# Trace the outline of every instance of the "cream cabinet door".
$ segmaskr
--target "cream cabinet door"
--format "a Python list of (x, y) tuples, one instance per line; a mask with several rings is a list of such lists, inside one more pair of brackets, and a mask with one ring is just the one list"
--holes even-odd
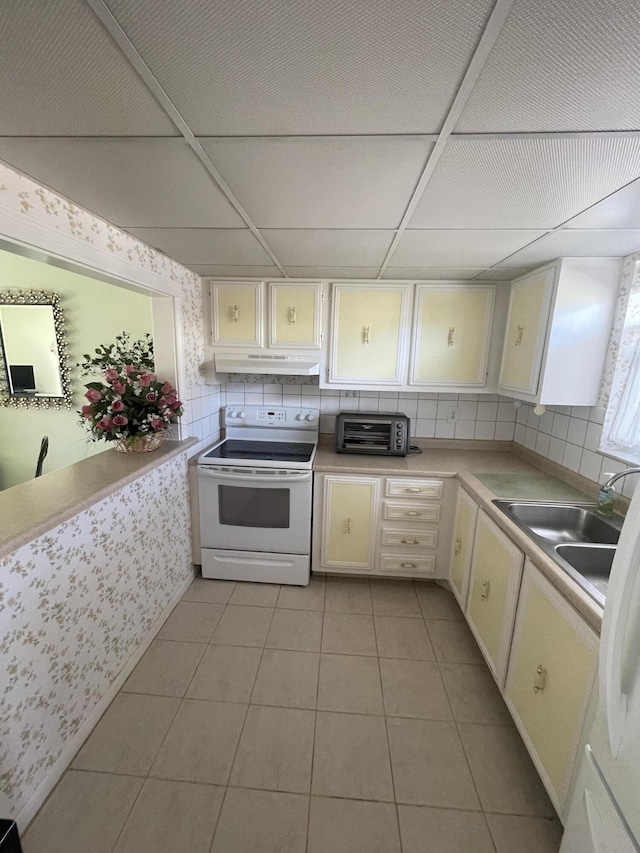
[(261, 346), (263, 342), (262, 337), (263, 283), (239, 283), (211, 282), (211, 292), (213, 343), (231, 346)]
[(416, 292), (416, 306), (413, 339), (413, 353), (409, 380), (411, 385), (447, 385), (458, 384), (480, 386), (486, 384), (486, 377), (495, 287), (479, 285), (468, 286), (454, 285), (418, 285)]
[(521, 391), (528, 394), (536, 394), (538, 387), (550, 308), (557, 268), (553, 266), (535, 272), (512, 283), (510, 293), (509, 307), (499, 382), (499, 386), (511, 391)]
[(380, 286), (372, 287), (349, 285), (333, 285), (333, 308), (332, 339), (330, 358), (329, 381), (344, 383), (387, 385), (398, 385), (406, 382), (406, 364), (408, 344), (410, 285)]
[(480, 510), (478, 514), (472, 558), (470, 582), (466, 613), (471, 628), (499, 686), (503, 686), (524, 559), (524, 555), (486, 514)]
[(558, 811), (562, 813), (579, 745), (582, 727), (596, 673), (598, 636), (527, 559), (519, 601), (505, 691), (506, 700)]
[(323, 498), (321, 564), (326, 567), (347, 568), (351, 571), (373, 571), (374, 565), (376, 524), (379, 492), (379, 480), (374, 478), (323, 475), (324, 494)]
[(272, 347), (301, 349), (312, 348), (319, 348), (321, 344), (321, 284), (288, 283), (286, 284), (274, 283), (269, 285), (270, 305), (270, 343)]
[(449, 579), (454, 593), (462, 609), (465, 609), (468, 587), (469, 574), (478, 509), (477, 503), (460, 487), (458, 493)]

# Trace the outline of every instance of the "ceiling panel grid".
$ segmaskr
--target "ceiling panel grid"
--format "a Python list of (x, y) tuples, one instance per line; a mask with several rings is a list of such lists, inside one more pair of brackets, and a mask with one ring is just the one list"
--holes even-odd
[(0, 12), (0, 41), (2, 48), (0, 67), (0, 135), (17, 136), (123, 136), (176, 136), (178, 131), (83, 0), (58, 0), (48, 3), (41, 0), (3, 0)]
[(465, 71), (492, 5), (491, 0), (467, 0), (463, 4), (444, 0), (397, 0), (393, 4), (385, 0), (242, 0), (192, 0), (187, 4), (170, 0), (107, 0), (108, 6), (196, 136), (386, 133), (437, 133)]
[(640, 31), (640, 4), (635, 0), (517, 0), (456, 127), (456, 132), (595, 131), (640, 129), (640, 52), (638, 48), (638, 35)]

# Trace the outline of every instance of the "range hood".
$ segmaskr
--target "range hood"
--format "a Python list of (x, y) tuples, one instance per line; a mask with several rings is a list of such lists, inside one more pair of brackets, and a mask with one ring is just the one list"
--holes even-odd
[(318, 357), (313, 356), (254, 354), (256, 355), (228, 352), (224, 353), (216, 353), (214, 357), (215, 363), (215, 369), (217, 373), (241, 373), (293, 375), (305, 376), (312, 375), (319, 375), (320, 369)]

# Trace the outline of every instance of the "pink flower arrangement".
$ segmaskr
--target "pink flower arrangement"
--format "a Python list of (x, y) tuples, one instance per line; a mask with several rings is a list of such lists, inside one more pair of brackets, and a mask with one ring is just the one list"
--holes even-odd
[(85, 397), (88, 403), (81, 408), (81, 421), (87, 426), (92, 440), (118, 441), (123, 439), (129, 443), (142, 436), (163, 432), (182, 415), (182, 405), (171, 383), (158, 381), (154, 373), (128, 364), (120, 368), (110, 367), (104, 371), (105, 382), (88, 382)]

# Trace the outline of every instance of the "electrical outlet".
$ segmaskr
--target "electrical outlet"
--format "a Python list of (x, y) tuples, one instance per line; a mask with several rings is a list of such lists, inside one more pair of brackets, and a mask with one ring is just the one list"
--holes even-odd
[(448, 408), (447, 415), (447, 422), (452, 423), (457, 423), (459, 418), (459, 411), (458, 407), (453, 406)]

